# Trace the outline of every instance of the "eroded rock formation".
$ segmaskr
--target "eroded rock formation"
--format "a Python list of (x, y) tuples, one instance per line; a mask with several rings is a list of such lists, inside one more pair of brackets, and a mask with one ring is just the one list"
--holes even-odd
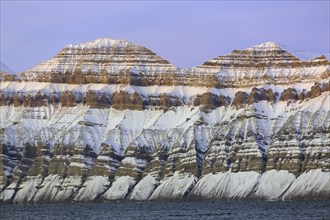
[(0, 203), (53, 202), (83, 202), (125, 200), (154, 200), (187, 198), (194, 199), (263, 199), (272, 200), (287, 199), (330, 199), (330, 80), (329, 61), (323, 56), (304, 61), (272, 42), (265, 43), (243, 50), (236, 50), (231, 53), (211, 60), (195, 68), (179, 69), (146, 48), (121, 40), (100, 39), (93, 42), (67, 46), (55, 57), (23, 73), (14, 79), (2, 76), (0, 84), (0, 118), (1, 182)]

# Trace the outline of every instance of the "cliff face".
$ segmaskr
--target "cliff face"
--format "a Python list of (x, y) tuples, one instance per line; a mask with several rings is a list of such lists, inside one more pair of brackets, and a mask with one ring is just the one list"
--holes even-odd
[(55, 57), (21, 74), (19, 79), (3, 79), (0, 83), (0, 124), (1, 202), (51, 202), (68, 201), (81, 202), (121, 200), (143, 200), (191, 198), (236, 199), (330, 199), (330, 80), (329, 62), (322, 56), (303, 61), (274, 43), (269, 42), (213, 59), (195, 68), (179, 69), (146, 48), (121, 40), (100, 39), (93, 42), (67, 46)]

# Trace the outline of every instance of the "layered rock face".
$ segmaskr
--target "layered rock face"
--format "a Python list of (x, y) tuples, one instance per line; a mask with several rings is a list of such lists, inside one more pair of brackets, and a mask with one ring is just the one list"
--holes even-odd
[(146, 48), (121, 40), (100, 39), (93, 42), (67, 46), (55, 57), (21, 74), (19, 80), (3, 79), (0, 83), (0, 146), (1, 182), (0, 203), (55, 202), (81, 202), (129, 200), (205, 199), (264, 199), (268, 200), (317, 199), (330, 199), (330, 73), (328, 60), (323, 56), (307, 60), (302, 60), (272, 42), (265, 43), (243, 50), (237, 50), (209, 61), (198, 67), (186, 69), (179, 69)]
[(143, 85), (147, 86), (152, 84), (163, 85), (171, 85), (174, 79), (177, 68), (148, 49), (144, 47), (136, 45), (124, 40), (98, 39), (97, 41), (73, 45), (68, 45), (57, 55), (51, 59), (45, 62), (40, 64), (33, 68), (26, 71), (22, 74), (22, 80), (28, 81), (49, 82), (55, 83), (78, 84), (100, 83), (103, 84), (120, 84)]

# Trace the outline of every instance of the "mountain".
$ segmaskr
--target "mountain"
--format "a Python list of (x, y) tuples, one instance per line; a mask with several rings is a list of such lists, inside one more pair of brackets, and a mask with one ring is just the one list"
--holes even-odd
[(151, 80), (157, 75), (171, 75), (177, 68), (145, 47), (136, 45), (124, 40), (115, 40), (103, 38), (95, 41), (73, 45), (68, 45), (53, 58), (34, 67), (26, 71), (22, 75), (23, 79), (29, 81), (50, 82), (57, 83), (80, 84), (96, 83), (109, 84), (127, 84), (129, 83), (142, 84), (140, 74)]
[(10, 81), (14, 81), (18, 79), (15, 73), (6, 65), (1, 61), (0, 62), (0, 81), (4, 81), (6, 80)]
[(1, 182), (0, 203), (57, 202), (81, 202), (127, 200), (223, 199), (239, 200), (243, 199), (288, 200), (297, 199), (328, 200), (330, 193), (330, 75), (329, 62), (325, 56), (318, 56), (307, 60), (301, 59), (274, 42), (268, 42), (212, 59), (196, 67), (184, 69), (177, 68), (145, 47), (136, 45), (124, 40), (100, 39), (90, 42), (67, 46), (54, 57), (22, 73), (18, 81), (3, 80), (0, 84), (0, 144)]

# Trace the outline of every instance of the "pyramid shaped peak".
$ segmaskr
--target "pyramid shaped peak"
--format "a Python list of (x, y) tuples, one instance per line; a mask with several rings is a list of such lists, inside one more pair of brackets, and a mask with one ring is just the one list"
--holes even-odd
[(320, 53), (312, 52), (297, 50), (292, 49), (285, 46), (276, 42), (270, 41), (271, 42), (267, 42), (257, 45), (251, 47), (246, 49), (246, 50), (257, 51), (284, 51), (293, 56), (301, 60), (310, 60), (316, 58), (324, 59), (329, 60), (330, 54), (330, 53)]

